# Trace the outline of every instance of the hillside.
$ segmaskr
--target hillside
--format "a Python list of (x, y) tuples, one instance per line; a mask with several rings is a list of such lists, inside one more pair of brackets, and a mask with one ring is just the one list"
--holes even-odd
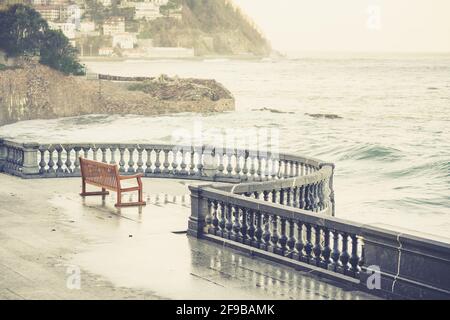
[(180, 10), (182, 19), (174, 19), (160, 18), (146, 23), (141, 29), (140, 38), (153, 38), (156, 45), (166, 47), (175, 46), (190, 47), (195, 49), (196, 55), (249, 55), (265, 56), (271, 53), (270, 44), (251, 22), (236, 8), (227, 0), (170, 0), (165, 15), (170, 18), (171, 12)]

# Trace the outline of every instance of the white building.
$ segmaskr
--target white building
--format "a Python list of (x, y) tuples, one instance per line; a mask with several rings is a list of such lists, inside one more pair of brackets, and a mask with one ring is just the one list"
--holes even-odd
[(122, 49), (133, 49), (137, 39), (135, 35), (130, 33), (122, 33), (118, 34), (113, 35), (113, 47), (118, 47)]
[(151, 2), (140, 2), (134, 4), (135, 10), (135, 14), (134, 18), (139, 20), (142, 19), (148, 20), (148, 21), (156, 19), (162, 16), (160, 13), (160, 9), (159, 5), (157, 5)]
[(48, 22), (50, 28), (54, 30), (61, 30), (62, 32), (67, 38), (71, 40), (75, 38), (76, 36), (76, 24), (72, 23), (62, 23)]
[(95, 22), (91, 21), (81, 21), (79, 27), (79, 31), (83, 33), (87, 33), (94, 32), (95, 30)]
[(104, 7), (108, 7), (112, 5), (112, 0), (100, 0), (100, 1)]
[(111, 47), (103, 47), (99, 48), (99, 55), (102, 56), (111, 56), (114, 52), (113, 48)]
[(124, 33), (125, 31), (125, 21), (124, 17), (109, 17), (103, 24), (103, 34), (106, 35), (111, 35), (111, 36), (115, 34)]

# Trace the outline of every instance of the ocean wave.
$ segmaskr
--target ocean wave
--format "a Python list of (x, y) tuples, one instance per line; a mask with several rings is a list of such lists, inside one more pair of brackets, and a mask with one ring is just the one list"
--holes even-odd
[(375, 145), (364, 145), (360, 146), (353, 147), (346, 151), (338, 160), (368, 160), (391, 161), (397, 161), (403, 157), (400, 150), (391, 147)]

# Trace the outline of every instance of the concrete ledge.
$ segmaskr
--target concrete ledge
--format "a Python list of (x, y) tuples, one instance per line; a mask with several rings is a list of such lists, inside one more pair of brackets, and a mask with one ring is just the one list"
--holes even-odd
[(381, 282), (381, 290), (400, 298), (415, 299), (450, 299), (450, 244), (426, 238), (374, 226), (366, 226), (360, 229), (364, 240), (364, 263), (361, 281), (365, 282), (368, 276), (366, 272), (369, 267), (376, 266), (380, 268)]

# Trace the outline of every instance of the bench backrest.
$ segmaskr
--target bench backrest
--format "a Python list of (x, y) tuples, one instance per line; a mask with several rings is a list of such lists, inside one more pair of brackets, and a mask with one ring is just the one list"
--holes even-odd
[(85, 159), (80, 157), (80, 163), (82, 178), (87, 182), (93, 183), (102, 186), (108, 187), (114, 189), (120, 188), (120, 184), (119, 173), (118, 169), (116, 165), (108, 164), (100, 162)]

